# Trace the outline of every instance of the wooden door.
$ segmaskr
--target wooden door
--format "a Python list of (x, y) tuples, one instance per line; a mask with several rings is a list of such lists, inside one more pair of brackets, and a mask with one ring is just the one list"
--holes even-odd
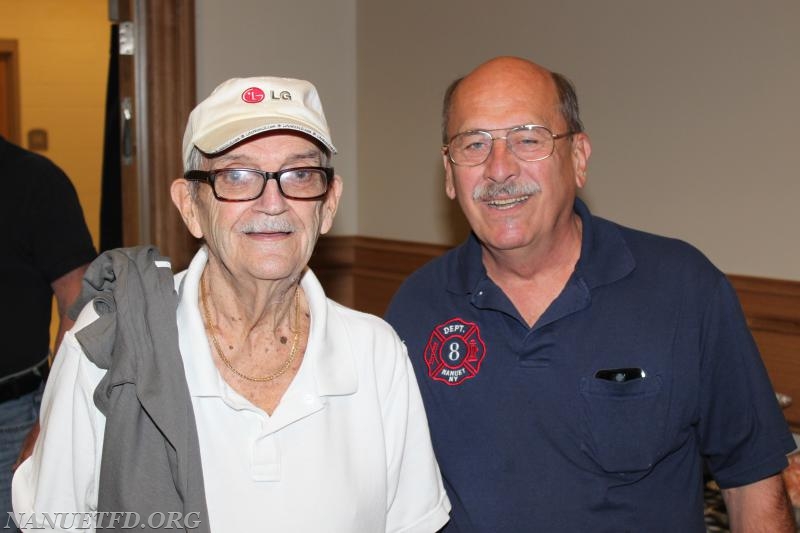
[(15, 144), (21, 145), (20, 128), (19, 76), (18, 63), (17, 40), (0, 40), (0, 135)]

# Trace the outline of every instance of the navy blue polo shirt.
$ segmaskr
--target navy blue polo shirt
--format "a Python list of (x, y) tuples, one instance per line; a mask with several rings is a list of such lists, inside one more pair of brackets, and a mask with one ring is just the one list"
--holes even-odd
[(481, 260), (481, 247), (475, 237), (412, 274), (393, 298), (386, 317), (406, 343), (426, 407), (433, 443), (453, 508), (448, 532), (704, 532), (702, 486), (704, 460), (722, 488), (751, 483), (781, 471), (794, 445), (735, 294), (726, 277), (697, 250), (684, 242), (629, 229), (592, 215), (579, 199), (574, 206), (583, 223), (581, 256), (566, 286), (533, 327), (528, 327), (506, 295), (488, 277)]

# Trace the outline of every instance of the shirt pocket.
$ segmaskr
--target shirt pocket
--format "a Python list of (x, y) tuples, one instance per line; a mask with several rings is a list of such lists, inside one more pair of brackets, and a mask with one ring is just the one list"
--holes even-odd
[(639, 472), (649, 470), (656, 461), (658, 451), (663, 440), (664, 412), (666, 408), (662, 390), (661, 376), (648, 376), (641, 379), (623, 382), (617, 382), (593, 378), (583, 378), (580, 385), (583, 408), (585, 435), (582, 448), (605, 472), (612, 473)]

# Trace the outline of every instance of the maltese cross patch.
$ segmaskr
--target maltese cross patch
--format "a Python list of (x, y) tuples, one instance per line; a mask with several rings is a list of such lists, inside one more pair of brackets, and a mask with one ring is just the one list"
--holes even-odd
[(429, 376), (434, 380), (442, 382), (452, 386), (460, 385), (465, 381), (477, 375), (486, 353), (486, 348), (477, 324), (465, 321), (459, 318), (454, 318), (444, 323), (439, 325), (434, 328), (425, 347), (424, 356)]

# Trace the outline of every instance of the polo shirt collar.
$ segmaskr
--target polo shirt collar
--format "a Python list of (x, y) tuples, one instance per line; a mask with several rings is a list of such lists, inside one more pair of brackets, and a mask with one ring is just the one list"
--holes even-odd
[(582, 238), (581, 253), (575, 269), (575, 274), (581, 278), (589, 289), (609, 284), (621, 279), (633, 271), (636, 265), (635, 260), (617, 225), (601, 218), (593, 216), (584, 202), (576, 197), (574, 206), (574, 210), (580, 217), (582, 221)]
[[(575, 268), (575, 274), (588, 289), (612, 283), (628, 275), (635, 267), (635, 261), (617, 225), (593, 216), (584, 202), (576, 197), (574, 204), (574, 210), (582, 220), (582, 239), (580, 256)], [(458, 294), (473, 294), (479, 291), (479, 286), (488, 279), (485, 267), (482, 262), (482, 246), (473, 232), (466, 241), (455, 250), (456, 268), (452, 270), (447, 286), (448, 291)]]
[[(338, 328), (328, 328), (328, 302), (320, 283), (308, 268), (302, 277), (301, 284), (310, 307), (311, 323), (306, 352), (296, 379), (312, 379), (318, 396), (348, 395), (357, 391), (358, 383), (355, 362), (352, 354), (347, 349), (349, 341)], [(202, 247), (195, 256), (186, 272), (178, 275), (176, 283), (179, 294), (178, 320), (184, 366), (191, 396), (223, 396), (226, 386), (214, 363), (199, 307), (199, 280), (208, 258), (206, 248)]]
[(353, 349), (352, 339), (348, 335), (346, 326), (338, 322), (340, 316), (336, 313), (330, 313), (334, 308), (329, 302), (320, 283), (311, 270), (307, 268), (301, 282), (309, 304), (311, 319), (311, 323), (306, 352), (306, 356), (313, 364), (312, 368), (318, 394), (322, 396), (337, 396), (355, 393), (358, 388), (358, 376)]

